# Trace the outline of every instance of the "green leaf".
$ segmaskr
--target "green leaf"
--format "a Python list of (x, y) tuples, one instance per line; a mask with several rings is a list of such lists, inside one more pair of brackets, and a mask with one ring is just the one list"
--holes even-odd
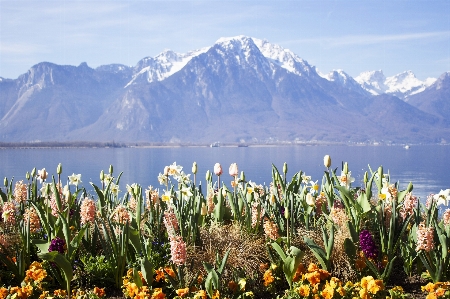
[(286, 259), (286, 255), (283, 250), (279, 245), (278, 243), (274, 242), (272, 242), (271, 245), (276, 251), (282, 260), (284, 262)]
[(72, 267), (70, 263), (65, 257), (65, 256), (56, 251), (52, 251), (52, 252), (38, 254), (38, 257), (42, 259), (56, 263), (61, 270), (63, 271), (65, 278), (66, 285), (66, 289), (70, 288), (70, 283), (73, 277)]

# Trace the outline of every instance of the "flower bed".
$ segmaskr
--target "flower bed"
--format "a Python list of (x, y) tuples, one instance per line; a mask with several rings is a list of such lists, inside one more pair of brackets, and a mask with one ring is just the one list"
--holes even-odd
[(230, 182), (223, 178), (223, 168), (217, 163), (206, 175), (206, 186), (196, 185), (197, 166), (194, 161), (191, 174), (186, 174), (175, 162), (158, 175), (161, 190), (151, 186), (144, 190), (137, 184), (127, 185), (123, 195), (119, 189), (120, 174), (115, 176), (112, 165), (107, 173), (101, 171), (99, 184), (92, 182), (93, 194), (88, 193), (82, 186), (81, 175), (70, 174), (67, 186), (61, 183), (62, 166), (58, 165), (55, 177), (50, 178), (45, 169), (28, 173), (26, 181), (14, 182), (5, 178), (4, 187), (0, 189), (1, 202), (0, 241), (0, 298), (62, 298), (70, 295), (74, 298), (124, 297), (129, 298), (425, 298), (450, 298), (449, 283), (450, 210), (440, 212), (439, 205), (447, 206), (450, 189), (429, 196), (424, 205), (413, 195), (411, 182), (403, 191), (380, 167), (374, 171), (369, 168), (360, 187), (356, 187), (347, 163), (337, 175), (337, 169), (331, 169), (331, 158), (324, 156), (324, 175), (320, 183), (300, 171), (289, 176), (286, 163), (281, 172), (273, 165), (273, 179), (269, 186), (262, 186), (246, 179), (234, 162), (229, 168)]

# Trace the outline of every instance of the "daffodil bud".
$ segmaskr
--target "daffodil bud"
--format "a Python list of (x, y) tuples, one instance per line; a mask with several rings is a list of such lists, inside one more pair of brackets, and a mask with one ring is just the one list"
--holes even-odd
[(61, 174), (62, 172), (62, 165), (60, 162), (57, 167), (57, 174)]
[(167, 176), (169, 175), (169, 166), (165, 166), (164, 169), (164, 175)]
[(6, 176), (4, 179), (4, 186), (7, 187), (8, 185), (8, 180)]
[(26, 174), (26, 179), (29, 180), (30, 178), (30, 174), (28, 171)]
[(103, 169), (102, 171), (101, 169), (100, 176), (100, 180), (103, 181), (105, 176), (104, 173)]
[(288, 170), (288, 167), (286, 161), (283, 165), (283, 173), (286, 174)]
[(331, 157), (329, 155), (325, 155), (324, 158), (324, 165), (327, 169), (328, 168), (331, 166)]
[(348, 164), (346, 161), (343, 166), (343, 172), (346, 176), (348, 173)]
[(192, 171), (193, 174), (196, 174), (197, 172), (197, 163), (195, 162), (193, 162)]
[(378, 177), (381, 181), (383, 177), (383, 168), (381, 165), (378, 169)]
[(289, 209), (286, 207), (284, 211), (284, 217), (287, 219), (289, 219), (290, 215), (289, 213)]
[(109, 174), (113, 174), (113, 165), (110, 165), (109, 170)]
[(36, 168), (33, 168), (31, 173), (31, 177), (35, 177), (36, 173)]
[(364, 183), (367, 184), (368, 180), (368, 172), (366, 171), (364, 175)]
[(206, 173), (205, 179), (207, 180), (205, 181), (211, 181), (212, 176), (210, 171), (208, 170)]

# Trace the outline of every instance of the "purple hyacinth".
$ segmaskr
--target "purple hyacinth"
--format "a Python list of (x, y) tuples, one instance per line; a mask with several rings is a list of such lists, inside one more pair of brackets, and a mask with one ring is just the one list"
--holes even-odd
[(367, 258), (376, 258), (378, 255), (378, 249), (369, 230), (362, 230), (359, 236), (359, 241), (360, 247), (364, 253)]
[(50, 252), (54, 251), (58, 251), (59, 253), (64, 254), (65, 250), (66, 243), (65, 240), (58, 237), (56, 237), (56, 238), (52, 240), (48, 250)]

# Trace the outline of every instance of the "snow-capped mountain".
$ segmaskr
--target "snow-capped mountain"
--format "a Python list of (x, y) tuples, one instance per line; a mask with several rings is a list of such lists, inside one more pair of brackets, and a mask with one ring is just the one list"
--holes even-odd
[(167, 49), (155, 57), (147, 57), (138, 62), (138, 63), (134, 69), (135, 71), (131, 81), (127, 83), (126, 87), (135, 83), (140, 80), (146, 81), (149, 83), (156, 81), (161, 81), (177, 72), (185, 66), (192, 58), (197, 56), (205, 52), (210, 48), (206, 47), (201, 49), (189, 52), (185, 54), (181, 54)]
[[(406, 95), (416, 98), (421, 87), (412, 73), (386, 78), (381, 71), (363, 73), (355, 80), (342, 70), (335, 70), (326, 75), (319, 74), (315, 67), (289, 50), (265, 40), (241, 36), (218, 39), (213, 45), (184, 54), (166, 50), (155, 57), (145, 57), (133, 67), (116, 64), (101, 66), (94, 69), (83, 63), (78, 66), (63, 66), (45, 62), (35, 65), (25, 74), (14, 80), (6, 79), (0, 81), (0, 141), (86, 141), (210, 143), (219, 140), (223, 142), (307, 141), (340, 142), (370, 142), (374, 140), (388, 142), (437, 142), (450, 139), (450, 128), (433, 114), (432, 110), (423, 110), (424, 105), (412, 105), (392, 95)], [(448, 98), (445, 80), (440, 86), (432, 96)], [(432, 99), (425, 98), (420, 101), (431, 103)], [(438, 86), (437, 82), (422, 92)]]
[(410, 96), (421, 92), (433, 84), (437, 80), (434, 78), (428, 78), (424, 81), (417, 79), (412, 71), (406, 71), (391, 77), (386, 77), (381, 70), (376, 71), (364, 72), (355, 78), (355, 79), (362, 87), (373, 95), (388, 94), (393, 95), (406, 101), (407, 101)]

